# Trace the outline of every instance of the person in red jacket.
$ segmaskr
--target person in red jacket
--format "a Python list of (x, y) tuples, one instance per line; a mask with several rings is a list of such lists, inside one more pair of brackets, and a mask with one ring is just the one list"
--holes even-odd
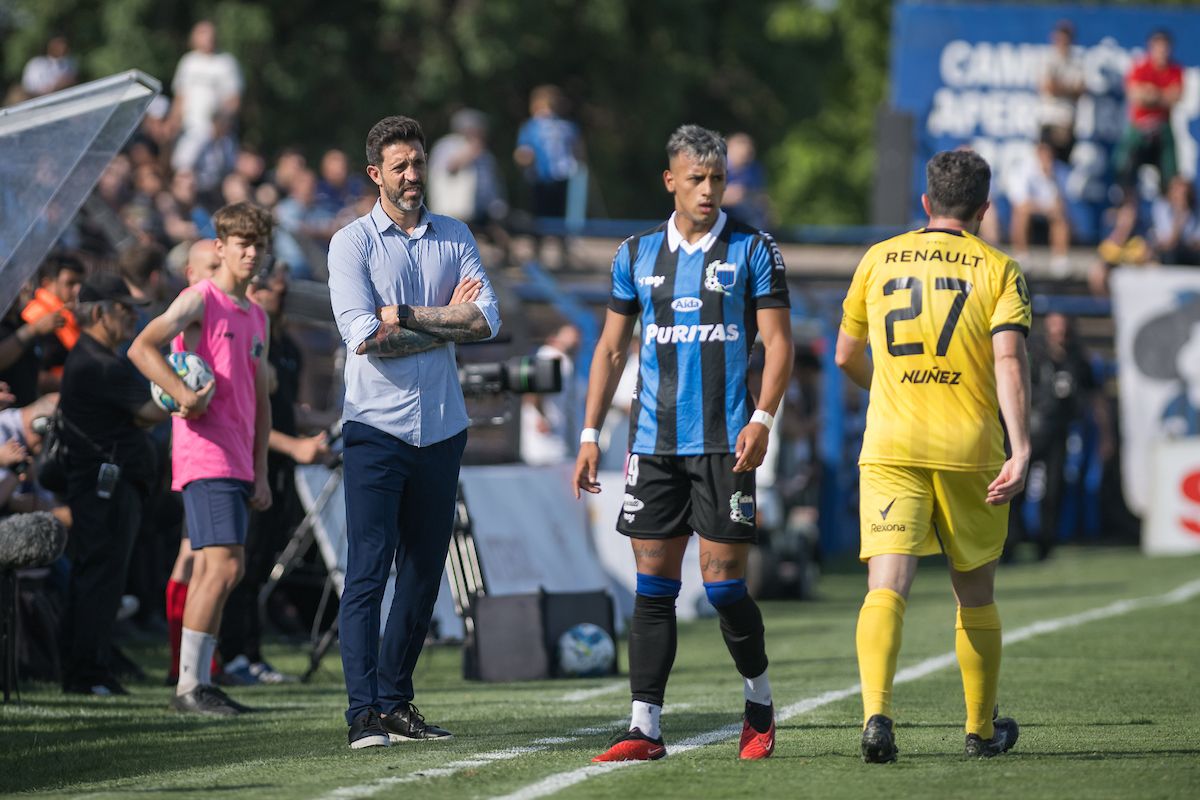
[(1181, 97), (1183, 82), (1182, 67), (1171, 59), (1172, 41), (1170, 33), (1160, 28), (1149, 35), (1146, 55), (1134, 63), (1126, 77), (1125, 84), (1128, 106), (1128, 123), (1114, 151), (1114, 167), (1123, 195), (1112, 231), (1100, 247), (1101, 257), (1108, 263), (1113, 264), (1132, 259), (1127, 245), (1137, 222), (1138, 198), (1137, 185), (1139, 169), (1145, 164), (1157, 168), (1163, 192), (1178, 173), (1176, 146), (1170, 123), (1172, 109)]

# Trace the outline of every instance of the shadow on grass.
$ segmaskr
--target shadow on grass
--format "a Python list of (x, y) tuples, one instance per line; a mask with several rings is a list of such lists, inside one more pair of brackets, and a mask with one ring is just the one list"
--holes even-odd
[[(217, 785), (198, 787), (192, 787), (122, 788), (119, 793), (133, 795), (146, 793), (161, 794), (174, 794), (178, 793), (201, 794), (207, 796), (211, 794), (230, 793), (238, 793), (252, 790), (267, 789), (278, 789), (278, 784), (254, 783), (253, 784)], [(62, 793), (68, 796), (93, 794), (93, 790), (67, 790)]]

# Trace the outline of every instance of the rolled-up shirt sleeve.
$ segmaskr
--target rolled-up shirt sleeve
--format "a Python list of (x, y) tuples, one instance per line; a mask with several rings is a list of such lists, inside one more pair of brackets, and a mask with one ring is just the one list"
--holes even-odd
[(361, 237), (353, 235), (349, 229), (343, 229), (334, 235), (330, 243), (328, 258), (329, 286), (332, 309), (339, 332), (350, 353), (354, 353), (362, 343), (374, 335), (380, 324), (380, 320), (376, 315), (377, 299), (370, 277), (368, 256), (365, 242)]
[(464, 240), (462, 244), (459, 278), (460, 282), (463, 278), (475, 278), (482, 281), (479, 297), (474, 302), (483, 314), (489, 326), (490, 332), (489, 339), (494, 338), (499, 332), (501, 325), (498, 299), (482, 265), (475, 239), (464, 227)]

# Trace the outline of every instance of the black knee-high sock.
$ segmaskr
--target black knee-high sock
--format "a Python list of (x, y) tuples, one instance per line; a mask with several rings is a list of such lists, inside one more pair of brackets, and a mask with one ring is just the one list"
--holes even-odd
[(629, 664), (632, 699), (662, 706), (667, 682), (675, 658), (677, 645), (677, 623), (675, 609), (676, 597), (648, 597), (636, 594), (629, 640)]
[(765, 649), (765, 632), (760, 610), (754, 600), (747, 595), (732, 603), (717, 608), (722, 635), (739, 672), (743, 677), (752, 678), (757, 677), (767, 670), (768, 661)]

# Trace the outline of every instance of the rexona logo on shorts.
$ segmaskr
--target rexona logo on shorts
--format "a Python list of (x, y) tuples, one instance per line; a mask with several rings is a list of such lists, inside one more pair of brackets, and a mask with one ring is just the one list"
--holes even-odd
[(699, 310), (703, 305), (703, 301), (696, 297), (682, 297), (673, 301), (671, 304), (672, 309), (677, 312), (687, 312)]
[(651, 323), (644, 327), (644, 342), (648, 345), (656, 341), (661, 344), (700, 342), (714, 342), (737, 341), (742, 337), (738, 324), (702, 324), (663, 326)]

